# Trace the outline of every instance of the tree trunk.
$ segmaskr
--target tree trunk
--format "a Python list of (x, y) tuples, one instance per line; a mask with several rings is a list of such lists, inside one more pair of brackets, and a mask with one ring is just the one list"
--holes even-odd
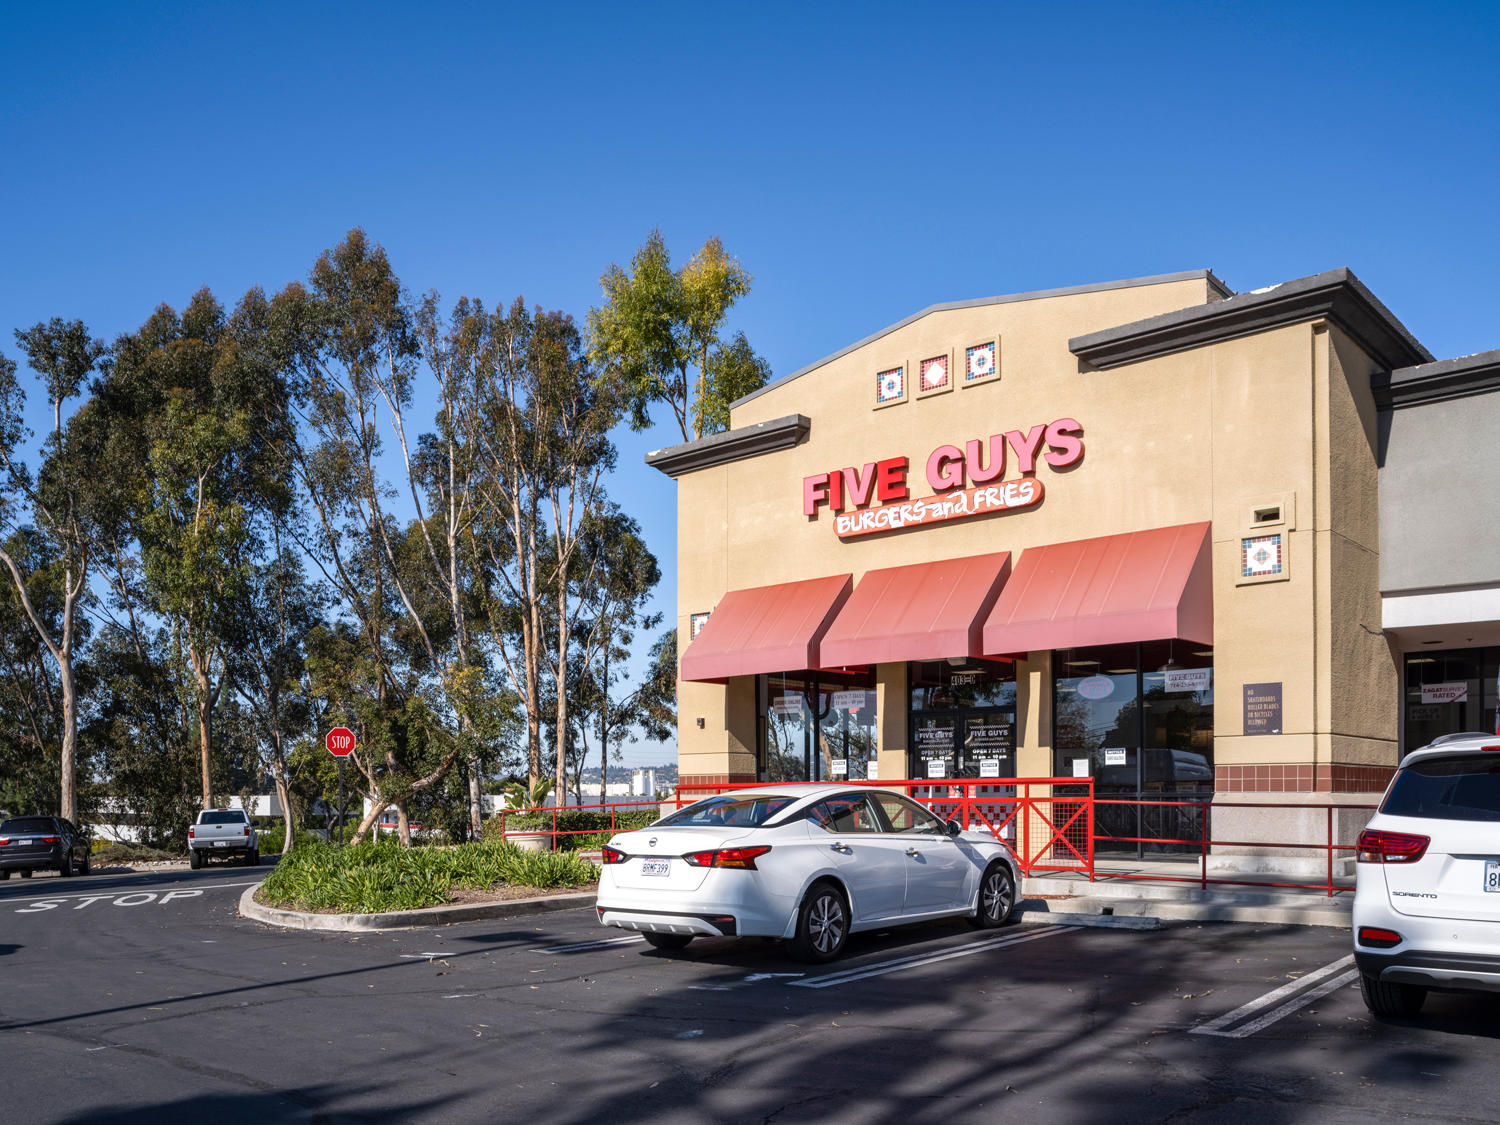
[(76, 781), (77, 703), (71, 655), (58, 662), (62, 695), (63, 726), (60, 769), (61, 775), (60, 816), (76, 825), (78, 821)]
[(566, 580), (565, 568), (560, 566), (558, 575), (557, 610), (558, 614), (556, 679), (557, 693), (555, 725), (556, 764), (554, 790), (558, 795), (558, 804), (566, 804), (566, 782), (567, 750), (569, 743), (567, 684), (569, 630), (567, 617)]
[(290, 853), (294, 845), (295, 835), (294, 819), (291, 804), (289, 787), (283, 771), (279, 769), (273, 773), (277, 797), (283, 810), (284, 828), (284, 839), (282, 851), (283, 855)]
[(468, 792), (470, 811), (470, 834), (472, 839), (480, 839), (482, 829), (481, 785), (479, 774), (479, 759), (477, 755), (469, 762)]
[(198, 661), (194, 656), (195, 674), (198, 688), (196, 701), (198, 721), (202, 792), (202, 808), (206, 810), (213, 807), (210, 768), (211, 727), (212, 704), (209, 697), (207, 676), (196, 669)]
[(396, 802), (398, 818), (398, 834), (401, 845), (407, 848), (411, 848), (411, 830), (405, 801)]

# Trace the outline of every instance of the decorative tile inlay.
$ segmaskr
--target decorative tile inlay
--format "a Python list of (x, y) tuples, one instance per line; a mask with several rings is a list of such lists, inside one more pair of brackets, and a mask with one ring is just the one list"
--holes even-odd
[(710, 613), (706, 612), (692, 614), (690, 618), (690, 641), (695, 640), (710, 618)]
[(950, 384), (949, 357), (945, 355), (922, 360), (920, 366), (920, 390), (924, 392), (936, 391), (947, 388)]
[(1282, 539), (1281, 534), (1273, 534), (1242, 539), (1242, 577), (1249, 578), (1280, 574), (1283, 568)]
[(997, 371), (995, 343), (991, 342), (966, 348), (965, 383), (976, 382), (993, 376)]
[(905, 398), (905, 387), (904, 366), (898, 366), (876, 374), (876, 405), (883, 405), (900, 401)]

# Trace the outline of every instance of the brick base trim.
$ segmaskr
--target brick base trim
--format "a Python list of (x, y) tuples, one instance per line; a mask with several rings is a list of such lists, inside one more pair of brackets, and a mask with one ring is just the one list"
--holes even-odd
[(1383, 791), (1396, 767), (1338, 763), (1313, 765), (1308, 763), (1273, 763), (1249, 765), (1219, 765), (1215, 767), (1215, 790), (1222, 793), (1251, 792), (1305, 792), (1370, 793)]
[(753, 774), (746, 775), (738, 774), (711, 774), (709, 775), (680, 775), (678, 784), (741, 784), (754, 783), (756, 779)]

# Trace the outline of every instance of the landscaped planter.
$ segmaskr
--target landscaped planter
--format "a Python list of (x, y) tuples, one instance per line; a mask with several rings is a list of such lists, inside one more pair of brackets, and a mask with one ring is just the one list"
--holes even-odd
[(553, 834), (549, 831), (519, 831), (505, 833), (504, 840), (523, 850), (538, 852), (552, 850), (553, 846)]

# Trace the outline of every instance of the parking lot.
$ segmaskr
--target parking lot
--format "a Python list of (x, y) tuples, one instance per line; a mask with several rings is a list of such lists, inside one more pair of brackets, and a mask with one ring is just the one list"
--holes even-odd
[(634, 935), (600, 929), (586, 910), (383, 934), (353, 935), (274, 931), (236, 917), (237, 896), (265, 871), (228, 866), (200, 872), (10, 883), (0, 889), (0, 1046), (11, 1118), (30, 1121), (281, 1120), (803, 1121), (1034, 1120), (1491, 1121), (1500, 1116), (1493, 1056), (1500, 1017), (1486, 998), (1434, 995), (1420, 1020), (1382, 1025), (1368, 1018), (1351, 975), (1346, 931), (1240, 925), (1181, 925), (1154, 933), (1034, 924), (983, 933), (950, 923), (856, 937), (844, 960), (816, 968), (789, 962), (775, 943), (698, 941), (681, 954), (656, 953)]

